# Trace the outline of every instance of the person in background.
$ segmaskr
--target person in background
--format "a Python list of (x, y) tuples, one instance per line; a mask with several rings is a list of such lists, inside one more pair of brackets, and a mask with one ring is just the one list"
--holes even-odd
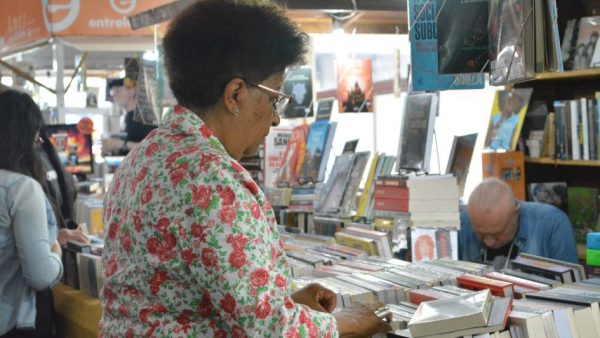
[(115, 79), (109, 82), (108, 86), (115, 103), (126, 112), (124, 123), (124, 129), (125, 135), (124, 139), (116, 138), (113, 137), (103, 140), (103, 153), (115, 155), (125, 155), (135, 146), (147, 136), (152, 130), (156, 129), (157, 126), (147, 125), (140, 122), (134, 121), (135, 102), (135, 96), (136, 88), (131, 79)]
[(74, 179), (70, 173), (66, 172), (47, 134), (46, 130), (43, 126), (39, 132), (41, 141), (36, 150), (44, 169), (47, 187), (47, 197), (57, 208), (60, 212), (57, 218), (58, 228), (59, 228), (58, 237), (59, 244), (64, 247), (69, 240), (76, 241), (85, 243), (89, 243), (89, 238), (84, 234), (84, 229), (74, 222), (75, 216), (74, 209), (74, 205), (77, 193)]
[(505, 268), (509, 259), (516, 257), (521, 252), (569, 262), (578, 263), (578, 258), (572, 226), (567, 216), (557, 208), (548, 204), (532, 202), (521, 202), (516, 200), (509, 186), (504, 182), (496, 178), (489, 178), (478, 185), (470, 196), (467, 209), (461, 213), (461, 228), (459, 232), (459, 252), (461, 260), (492, 262), (498, 268)]
[(39, 108), (28, 95), (14, 90), (6, 89), (0, 93), (0, 163), (0, 314), (0, 337), (51, 337), (53, 333), (53, 308), (49, 288), (59, 281), (62, 274), (61, 249), (57, 239), (56, 209), (52, 207), (45, 195), (46, 182), (43, 168), (35, 149), (40, 140), (39, 134), (44, 122)]
[(105, 197), (104, 223), (107, 227), (103, 256), (104, 286), (101, 296), (102, 312), (100, 335), (106, 337), (139, 336), (250, 337), (311, 337), (366, 336), (390, 330), (390, 326), (373, 312), (378, 305), (359, 305), (334, 312), (337, 295), (316, 283), (291, 293), (291, 272), (272, 208), (262, 191), (238, 161), (245, 154), (256, 154), (271, 126), (277, 126), (290, 98), (280, 92), (285, 68), (300, 63), (306, 48), (306, 41), (278, 7), (219, 0), (196, 1), (172, 21), (163, 41), (165, 63), (171, 86), (179, 105), (164, 116), (159, 127), (130, 152), (121, 164)]

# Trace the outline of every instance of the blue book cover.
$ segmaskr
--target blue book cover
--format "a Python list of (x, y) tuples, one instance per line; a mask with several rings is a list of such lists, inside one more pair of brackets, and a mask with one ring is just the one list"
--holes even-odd
[(318, 182), (320, 167), (322, 165), (322, 160), (324, 156), (330, 126), (329, 122), (326, 120), (317, 120), (310, 127), (307, 139), (305, 156), (300, 176), (301, 183)]
[(414, 91), (432, 91), (452, 89), (479, 89), (484, 88), (484, 73), (452, 74), (440, 75), (438, 69), (438, 39), (436, 18), (438, 11), (438, 0), (408, 0), (408, 7), (410, 22), (409, 33), (411, 48), (411, 65), (413, 88)]

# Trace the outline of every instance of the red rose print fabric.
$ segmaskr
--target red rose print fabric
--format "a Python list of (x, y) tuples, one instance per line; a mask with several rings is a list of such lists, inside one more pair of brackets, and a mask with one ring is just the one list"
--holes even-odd
[(181, 106), (166, 114), (158, 129), (138, 145), (122, 163), (105, 198), (104, 219), (107, 228), (103, 258), (104, 270), (104, 287), (101, 294), (102, 310), (100, 337), (135, 337), (139, 336), (182, 337), (338, 337), (337, 326), (332, 315), (314, 311), (293, 302), (290, 296), (290, 271), (277, 229), (273, 211), (262, 192), (246, 171), (232, 158), (199, 117)]

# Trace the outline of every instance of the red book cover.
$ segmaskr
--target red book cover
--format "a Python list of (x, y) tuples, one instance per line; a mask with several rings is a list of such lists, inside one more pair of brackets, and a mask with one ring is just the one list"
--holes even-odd
[(502, 281), (489, 278), (477, 276), (467, 274), (460, 276), (456, 277), (457, 282), (458, 286), (468, 289), (477, 291), (480, 290), (489, 289), (493, 295), (503, 297), (511, 297), (514, 295), (514, 291), (513, 284), (509, 282)]
[(403, 199), (387, 198), (375, 197), (374, 202), (374, 209), (381, 211), (389, 211), (408, 212), (409, 201), (407, 199), (401, 200)]
[(372, 63), (370, 59), (352, 59), (348, 60), (338, 60), (337, 69), (339, 113), (347, 112), (351, 113), (366, 112), (373, 112), (373, 93), (372, 70)]
[(409, 198), (409, 189), (404, 187), (384, 186), (375, 184), (374, 196), (375, 198), (379, 197), (384, 198), (388, 198), (408, 200)]
[(305, 152), (307, 135), (309, 130), (309, 124), (304, 124), (294, 128), (288, 142), (286, 150), (282, 153), (281, 161), (280, 162), (282, 165), (279, 170), (279, 175), (277, 178), (276, 182), (278, 186), (297, 186), (299, 183), (300, 172), (303, 163)]

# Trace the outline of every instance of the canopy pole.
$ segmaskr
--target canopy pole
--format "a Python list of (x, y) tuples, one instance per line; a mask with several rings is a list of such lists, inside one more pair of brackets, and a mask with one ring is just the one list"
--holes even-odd
[(53, 70), (55, 74), (56, 78), (56, 85), (55, 87), (57, 103), (58, 122), (61, 124), (65, 124), (65, 100), (64, 96), (65, 92), (64, 85), (64, 45), (62, 41), (58, 39), (54, 39), (52, 47), (53, 53)]

